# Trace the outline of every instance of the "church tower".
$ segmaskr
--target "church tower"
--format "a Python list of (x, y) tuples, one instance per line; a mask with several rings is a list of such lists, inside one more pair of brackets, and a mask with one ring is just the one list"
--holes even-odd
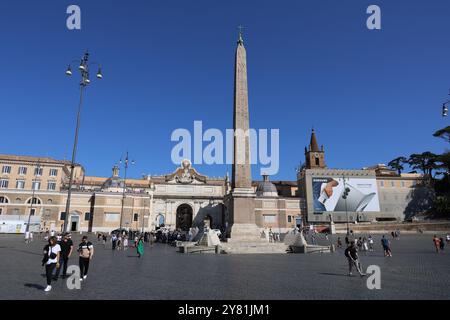
[(305, 161), (306, 169), (318, 169), (316, 168), (325, 169), (326, 167), (325, 160), (325, 156), (323, 144), (320, 149), (319, 147), (314, 129), (312, 129), (311, 137), (309, 147), (305, 147)]

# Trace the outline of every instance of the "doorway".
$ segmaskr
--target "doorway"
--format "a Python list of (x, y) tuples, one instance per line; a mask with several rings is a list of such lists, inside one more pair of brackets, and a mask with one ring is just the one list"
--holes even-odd
[(187, 204), (182, 204), (177, 208), (176, 219), (176, 229), (180, 229), (183, 231), (190, 231), (188, 230), (192, 227), (193, 215), (193, 211), (191, 206)]
[(71, 232), (75, 232), (78, 231), (79, 221), (79, 216), (71, 216), (71, 220), (70, 229)]

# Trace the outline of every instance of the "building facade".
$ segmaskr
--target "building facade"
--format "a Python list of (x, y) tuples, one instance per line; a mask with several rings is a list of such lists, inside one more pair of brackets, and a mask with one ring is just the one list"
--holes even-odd
[[(145, 176), (140, 179), (127, 179), (126, 183), (119, 175), (119, 168), (114, 166), (110, 177), (85, 176), (82, 165), (76, 165), (71, 200), (71, 210), (67, 217), (69, 231), (109, 232), (122, 227), (128, 229), (151, 231), (163, 226), (172, 230), (179, 229), (186, 231), (191, 227), (203, 227), (205, 223), (212, 228), (225, 230), (230, 213), (224, 204), (224, 197), (232, 190), (228, 176), (221, 178), (210, 178), (199, 173), (192, 167), (189, 160), (183, 160), (179, 168), (171, 173), (161, 176)], [(0, 181), (4, 181), (0, 189), (0, 220), (15, 216), (27, 221), (29, 215), (40, 218), (40, 225), (43, 230), (62, 230), (65, 217), (65, 210), (70, 170), (70, 162), (38, 157), (0, 155), (0, 169), (2, 173)], [(272, 185), (267, 176), (265, 181), (253, 181), (252, 187), (256, 194), (256, 214), (258, 227), (262, 229), (270, 227), (285, 230), (294, 226), (296, 219), (301, 216), (300, 199), (296, 195), (297, 187), (294, 181), (279, 181)], [(270, 185), (271, 193), (266, 192), (261, 184)], [(36, 199), (31, 203), (32, 198)]]

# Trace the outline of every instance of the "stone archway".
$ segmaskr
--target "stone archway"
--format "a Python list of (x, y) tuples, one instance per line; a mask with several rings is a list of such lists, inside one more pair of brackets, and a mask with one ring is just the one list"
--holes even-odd
[(187, 204), (182, 204), (177, 208), (176, 215), (176, 229), (180, 229), (183, 231), (190, 231), (188, 230), (192, 227), (193, 217), (193, 210), (191, 206)]

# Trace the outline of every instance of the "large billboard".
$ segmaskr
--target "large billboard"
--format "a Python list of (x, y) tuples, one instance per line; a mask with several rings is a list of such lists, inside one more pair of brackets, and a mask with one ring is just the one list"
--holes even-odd
[[(313, 177), (312, 180), (314, 207), (314, 213), (319, 214), (325, 212), (380, 212), (377, 184), (375, 178), (370, 179), (364, 178), (346, 178), (344, 183), (344, 178), (328, 177)], [(348, 194), (346, 199), (343, 198), (344, 192), (348, 187)]]

